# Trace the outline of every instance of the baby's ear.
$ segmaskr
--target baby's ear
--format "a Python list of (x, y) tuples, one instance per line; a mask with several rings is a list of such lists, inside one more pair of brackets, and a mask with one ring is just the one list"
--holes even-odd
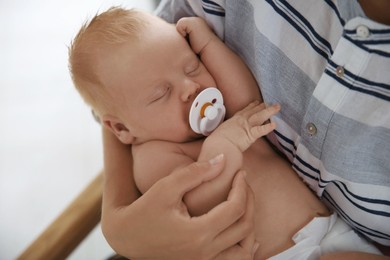
[(126, 144), (130, 144), (134, 141), (134, 137), (129, 130), (122, 121), (118, 118), (114, 116), (110, 115), (103, 115), (102, 119), (104, 126), (108, 128), (122, 143)]

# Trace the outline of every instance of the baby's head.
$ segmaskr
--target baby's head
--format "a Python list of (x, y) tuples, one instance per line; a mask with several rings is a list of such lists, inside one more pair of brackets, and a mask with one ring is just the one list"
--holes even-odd
[(83, 25), (69, 47), (69, 68), (75, 86), (83, 98), (93, 109), (100, 116), (110, 111), (115, 103), (111, 98), (110, 92), (107, 85), (103, 84), (103, 76), (100, 71), (105, 57), (111, 53), (110, 49), (113, 49), (127, 42), (135, 41), (140, 32), (147, 22), (144, 14), (135, 10), (130, 10), (114, 7), (96, 16), (88, 22)]
[(83, 25), (69, 48), (69, 66), (73, 81), (77, 89), (85, 101), (96, 111), (104, 125), (110, 129), (124, 144), (137, 144), (152, 140), (160, 140), (182, 142), (200, 137), (190, 129), (188, 121), (188, 113), (192, 102), (199, 91), (207, 87), (216, 85), (214, 79), (193, 52), (185, 39), (176, 30), (175, 26), (167, 23), (156, 16), (143, 12), (115, 7), (94, 17), (91, 21)]

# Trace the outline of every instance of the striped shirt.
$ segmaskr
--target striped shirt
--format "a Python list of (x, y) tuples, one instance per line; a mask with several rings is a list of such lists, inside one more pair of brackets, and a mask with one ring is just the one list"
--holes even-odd
[(390, 27), (374, 22), (366, 17), (357, 1), (347, 0), (332, 1), (328, 0), (296, 0), (292, 1), (272, 0), (190, 0), (163, 0), (156, 12), (171, 23), (184, 16), (202, 16), (225, 43), (245, 60), (258, 81), (265, 103), (281, 103), (282, 110), (273, 120), (278, 124), (275, 134), (269, 138), (290, 160), (293, 168), (328, 206), (338, 212), (340, 216), (358, 232), (368, 238), (390, 247)]

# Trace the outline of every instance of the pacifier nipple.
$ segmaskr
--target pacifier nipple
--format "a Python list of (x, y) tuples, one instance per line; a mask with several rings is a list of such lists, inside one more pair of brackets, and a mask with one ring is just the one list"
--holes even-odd
[(189, 117), (190, 126), (193, 131), (200, 134), (207, 136), (224, 120), (226, 110), (223, 104), (223, 98), (221, 92), (216, 88), (210, 87), (200, 92), (193, 102), (190, 110)]
[(218, 115), (218, 110), (214, 107), (211, 105), (209, 105), (205, 110), (204, 114), (206, 118), (207, 117), (210, 120), (214, 120)]

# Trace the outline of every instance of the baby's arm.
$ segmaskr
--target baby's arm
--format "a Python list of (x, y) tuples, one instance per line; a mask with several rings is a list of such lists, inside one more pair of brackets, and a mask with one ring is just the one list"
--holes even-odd
[(251, 72), (239, 56), (232, 51), (215, 35), (204, 20), (198, 17), (187, 17), (180, 19), (177, 23), (177, 29), (184, 37), (189, 36), (191, 48), (200, 56), (201, 60), (216, 81), (217, 85), (216, 87), (222, 91), (227, 111), (227, 118), (229, 118), (248, 104), (255, 100), (262, 100), (260, 95), (259, 88), (256, 81)]
[(176, 169), (184, 167), (195, 161), (201, 162), (208, 161), (220, 154), (223, 154), (225, 158), (225, 166), (222, 172), (214, 179), (205, 183), (190, 191), (184, 195), (184, 200), (189, 212), (194, 216), (198, 216), (208, 212), (214, 207), (227, 199), (235, 175), (242, 167), (242, 160), (243, 152), (260, 137), (266, 135), (275, 128), (275, 123), (265, 123), (270, 117), (278, 112), (280, 108), (278, 105), (267, 107), (257, 101), (252, 103), (229, 119), (224, 122), (202, 142), (202, 140), (179, 144), (170, 142), (158, 141), (153, 141), (138, 145), (133, 145), (134, 167), (134, 177), (138, 188), (143, 194), (160, 179), (168, 175)]
[(211, 209), (226, 199), (231, 186), (232, 181), (236, 172), (242, 168), (243, 152), (251, 146), (256, 140), (272, 131), (275, 127), (274, 122), (266, 123), (272, 115), (276, 114), (280, 109), (280, 105), (275, 105), (267, 107), (257, 101), (252, 103), (242, 110), (237, 113), (231, 118), (222, 123), (211, 135), (206, 138), (202, 146), (198, 161), (206, 161), (214, 157), (219, 154), (223, 154), (226, 158), (226, 164), (222, 173), (216, 178), (196, 188), (185, 195), (184, 200), (189, 210), (192, 215), (200, 215), (206, 213)]

